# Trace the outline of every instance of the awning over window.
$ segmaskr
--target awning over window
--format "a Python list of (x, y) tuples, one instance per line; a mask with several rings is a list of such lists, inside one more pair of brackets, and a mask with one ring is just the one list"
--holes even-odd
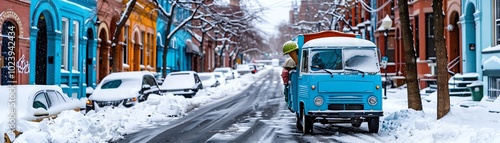
[(187, 53), (193, 54), (197, 54), (201, 56), (202, 56), (202, 52), (201, 54), (199, 47), (192, 42), (191, 39), (187, 39), (186, 42), (186, 47), (187, 45), (186, 52)]

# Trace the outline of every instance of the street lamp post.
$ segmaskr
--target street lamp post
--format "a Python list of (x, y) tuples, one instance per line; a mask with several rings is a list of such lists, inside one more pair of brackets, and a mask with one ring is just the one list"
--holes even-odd
[[(378, 29), (383, 30), (384, 30), (384, 38), (385, 42), (384, 53), (384, 57), (387, 57), (388, 45), (388, 38), (389, 30), (392, 26), (392, 21), (388, 14), (382, 21), (382, 24), (380, 28)], [(385, 84), (387, 84), (388, 80), (387, 71), (387, 69), (384, 65), (385, 75)], [(384, 99), (387, 99), (387, 88), (386, 90), (387, 85), (385, 85), (384, 86)]]

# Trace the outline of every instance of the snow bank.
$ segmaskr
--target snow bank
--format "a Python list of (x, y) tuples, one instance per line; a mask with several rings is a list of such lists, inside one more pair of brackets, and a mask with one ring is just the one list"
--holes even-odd
[[(385, 116), (381, 118), (380, 134), (385, 136), (384, 138), (385, 142), (423, 143), (446, 142), (453, 143), (458, 142), (483, 143), (500, 142), (500, 124), (498, 121), (500, 114), (492, 113), (488, 112), (488, 106), (482, 102), (472, 101), (472, 97), (450, 97), (450, 112), (444, 117), (436, 121), (437, 107), (437, 92), (432, 93), (427, 96), (422, 96), (422, 101), (423, 111), (416, 111), (411, 109), (407, 109), (407, 89), (390, 89), (388, 99), (384, 101), (384, 112)], [(464, 107), (463, 105), (469, 105)]]
[(483, 143), (500, 142), (500, 133), (494, 129), (488, 128), (481, 128), (477, 129), (467, 125), (455, 124), (445, 121), (439, 120), (437, 121), (433, 118), (426, 117), (424, 111), (417, 111), (409, 109), (404, 109), (397, 112), (392, 113), (383, 119), (381, 128), (381, 132), (393, 137), (387, 141), (396, 142), (409, 142), (422, 143), (445, 142), (464, 142)]
[[(97, 112), (91, 111), (85, 115), (81, 113), (72, 110), (61, 112), (56, 119), (45, 119), (39, 123), (35, 123), (34, 128), (23, 133), (16, 140), (16, 142), (38, 142), (42, 143), (47, 142), (59, 143), (74, 142), (108, 142), (122, 139), (124, 135), (136, 132), (142, 129), (156, 126), (158, 124), (167, 124), (171, 121), (180, 118), (190, 111), (206, 104), (228, 97), (235, 95), (248, 88), (256, 79), (261, 77), (270, 70), (266, 69), (255, 74), (250, 74), (244, 75), (237, 79), (228, 81), (228, 84), (217, 87), (200, 90), (193, 98), (187, 99), (182, 96), (175, 96), (172, 94), (166, 94), (161, 96), (157, 95), (151, 95), (147, 101), (137, 104), (130, 108), (115, 108), (107, 107)], [(80, 100), (80, 105), (85, 100)]]

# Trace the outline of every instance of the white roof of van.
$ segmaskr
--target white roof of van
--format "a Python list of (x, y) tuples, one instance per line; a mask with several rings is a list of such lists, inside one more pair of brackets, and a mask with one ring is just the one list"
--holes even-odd
[(320, 38), (311, 40), (307, 42), (303, 45), (303, 48), (316, 47), (376, 47), (376, 46), (373, 42), (363, 39), (348, 37), (327, 37), (323, 38)]

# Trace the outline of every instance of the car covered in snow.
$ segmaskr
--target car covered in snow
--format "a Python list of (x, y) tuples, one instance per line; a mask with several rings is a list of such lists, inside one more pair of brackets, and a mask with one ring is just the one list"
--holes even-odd
[[(35, 127), (34, 122), (38, 122), (46, 118), (54, 118), (63, 111), (68, 110), (72, 110), (79, 111), (80, 109), (79, 100), (70, 98), (62, 92), (62, 90), (59, 86), (53, 85), (16, 85), (14, 86), (0, 86), (0, 101), (4, 101), (5, 103), (0, 104), (0, 133), (4, 135), (3, 142), (12, 142), (23, 132)], [(16, 129), (11, 129), (10, 121), (16, 123)]]
[(214, 73), (204, 72), (206, 73), (198, 73), (198, 75), (202, 83), (203, 87), (203, 88), (216, 87), (220, 85), (219, 81), (216, 78)]
[(233, 74), (235, 78), (240, 78), (241, 75), (235, 70), (233, 70)]
[(227, 81), (224, 77), (224, 74), (221, 72), (213, 72), (216, 78), (216, 80), (221, 84), (219, 85), (224, 85), (228, 82)]
[(225, 78), (229, 80), (230, 79), (234, 79), (234, 75), (231, 68), (227, 67), (219, 67), (221, 68), (216, 68), (215, 67), (214, 72), (222, 72), (224, 74)]
[(182, 95), (187, 98), (191, 98), (201, 89), (203, 89), (203, 85), (196, 71), (182, 71), (180, 72), (174, 72), (170, 73), (166, 76), (164, 81), (162, 85), (160, 87), (161, 91), (164, 92), (171, 93), (175, 95)]
[(150, 72), (139, 71), (135, 72), (120, 72), (112, 73), (106, 76), (97, 86), (93, 93), (89, 97), (86, 103), (86, 110), (97, 110), (104, 107), (108, 106), (119, 107), (131, 107), (138, 103), (146, 100), (150, 94), (160, 94), (159, 86), (153, 74), (150, 73)]
[(236, 71), (241, 75), (247, 74), (252, 72), (252, 71), (249, 65), (237, 65)]

